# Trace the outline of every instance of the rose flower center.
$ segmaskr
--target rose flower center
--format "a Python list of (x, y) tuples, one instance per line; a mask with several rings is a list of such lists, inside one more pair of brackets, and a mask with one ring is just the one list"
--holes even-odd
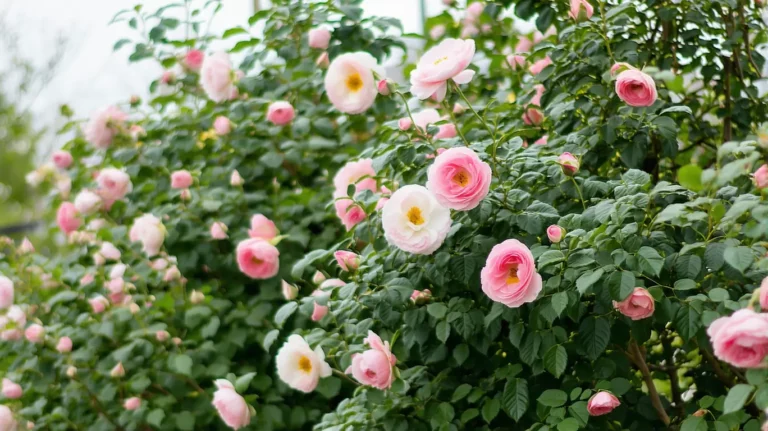
[(302, 356), (299, 358), (298, 365), (300, 370), (305, 373), (310, 373), (312, 370), (312, 364), (310, 360), (307, 356)]
[(363, 84), (362, 78), (359, 73), (353, 73), (348, 76), (345, 83), (348, 89), (352, 92), (358, 92), (362, 88)]
[(443, 57), (436, 59), (433, 63), (433, 65), (438, 65), (443, 62), (447, 60), (448, 60), (448, 58), (447, 56), (443, 56)]
[(515, 264), (510, 267), (506, 281), (507, 284), (514, 284), (519, 283), (520, 280), (518, 276), (517, 269), (518, 271), (518, 266)]
[(409, 209), (406, 215), (408, 219), (411, 223), (415, 225), (419, 225), (423, 224), (425, 220), (422, 215), (421, 208), (414, 206)]
[(462, 169), (453, 176), (452, 181), (456, 184), (462, 187), (465, 187), (470, 183), (471, 177), (467, 171), (463, 169)]

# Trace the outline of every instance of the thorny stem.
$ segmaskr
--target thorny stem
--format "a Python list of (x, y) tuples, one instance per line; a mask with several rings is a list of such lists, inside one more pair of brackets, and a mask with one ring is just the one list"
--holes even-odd
[(634, 339), (631, 339), (629, 346), (629, 352), (637, 367), (640, 371), (646, 384), (651, 401), (652, 404), (658, 415), (660, 420), (668, 427), (670, 423), (670, 419), (664, 408), (645, 359), (645, 354), (636, 343)]

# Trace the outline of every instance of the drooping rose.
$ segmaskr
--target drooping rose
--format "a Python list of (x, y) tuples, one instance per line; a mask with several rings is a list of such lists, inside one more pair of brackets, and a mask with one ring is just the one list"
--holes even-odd
[(219, 379), (214, 382), (218, 389), (214, 393), (212, 404), (216, 409), (220, 417), (226, 425), (235, 430), (248, 426), (251, 420), (251, 413), (250, 408), (243, 397), (237, 393), (234, 386), (230, 381), (223, 379)]
[(473, 150), (465, 147), (457, 147), (446, 150), (436, 157), (434, 163), (428, 168), (428, 179), (426, 185), (427, 189), (432, 192), (439, 203), (446, 208), (462, 211), (467, 211), (477, 207), (488, 194), (492, 177), (491, 167), (481, 160)]
[(655, 308), (655, 303), (654, 299), (648, 291), (641, 287), (636, 287), (630, 295), (621, 302), (613, 301), (614, 308), (615, 308), (622, 314), (633, 320), (639, 320), (647, 318), (653, 315)]
[(278, 126), (283, 126), (289, 124), (293, 120), (295, 113), (293, 106), (288, 101), (278, 101), (269, 105), (266, 117), (268, 121)]
[(88, 123), (84, 126), (83, 130), (86, 140), (92, 143), (96, 148), (105, 149), (111, 145), (115, 136), (123, 127), (128, 115), (115, 106), (110, 106), (102, 110), (95, 112), (91, 117)]
[(193, 183), (193, 179), (192, 175), (189, 171), (185, 170), (174, 171), (171, 175), (171, 187), (174, 189), (186, 189), (190, 187)]
[(481, 284), (483, 292), (491, 299), (512, 308), (516, 308), (535, 300), (542, 288), (542, 278), (536, 271), (534, 259), (529, 249), (522, 243), (514, 239), (509, 239), (493, 247), (481, 272)]
[(73, 158), (70, 152), (62, 150), (58, 150), (53, 153), (52, 158), (53, 163), (60, 169), (66, 169), (70, 167), (73, 162)]
[(764, 164), (758, 168), (753, 175), (753, 180), (756, 187), (760, 189), (767, 188), (768, 186), (768, 164)]
[(589, 20), (593, 16), (594, 10), (591, 4), (586, 0), (570, 0), (570, 7), (569, 16), (573, 19), (577, 21)]
[(250, 238), (259, 238), (267, 241), (271, 240), (277, 236), (279, 232), (274, 222), (262, 214), (254, 214), (251, 219), (251, 227), (248, 232)]
[(59, 339), (57, 343), (56, 350), (61, 353), (67, 353), (71, 352), (73, 345), (73, 343), (70, 337), (65, 336), (60, 338)]
[(360, 383), (383, 390), (389, 389), (394, 379), (394, 375), (393, 368), (397, 362), (396, 358), (392, 353), (388, 342), (383, 342), (379, 336), (369, 329), (367, 338), (364, 339), (364, 344), (368, 344), (371, 348), (360, 354), (356, 354), (352, 356), (352, 363), (345, 373), (353, 375)]
[(183, 62), (184, 66), (193, 71), (199, 71), (202, 66), (205, 56), (205, 54), (200, 50), (192, 49), (185, 54)]
[(465, 40), (448, 38), (442, 41), (437, 45), (428, 50), (420, 59), (415, 70), (411, 71), (410, 80), (411, 85), (410, 93), (422, 100), (435, 96), (437, 102), (442, 102), (447, 92), (447, 81), (452, 80), (457, 84), (468, 84), (476, 73), (472, 70), (467, 68), (471, 62), (475, 52), (475, 44), (473, 40)]
[(657, 91), (653, 78), (639, 70), (630, 69), (622, 72), (616, 78), (615, 90), (620, 99), (629, 105), (635, 107), (645, 107), (652, 106), (657, 98)]
[(57, 212), (56, 220), (59, 228), (66, 234), (76, 231), (80, 226), (82, 222), (77, 213), (77, 210), (72, 202), (63, 202), (60, 206)]
[(601, 416), (609, 413), (621, 404), (617, 397), (610, 392), (606, 391), (599, 391), (588, 400), (587, 409), (590, 416)]
[(241, 272), (253, 279), (267, 279), (276, 275), (279, 269), (279, 253), (278, 249), (267, 241), (261, 238), (253, 238), (243, 241), (238, 244), (236, 251), (236, 255), (238, 266)]
[(151, 214), (145, 214), (135, 219), (129, 233), (129, 239), (133, 242), (141, 241), (142, 245), (142, 250), (150, 257), (157, 255), (164, 242), (166, 230), (160, 219)]
[(285, 383), (292, 388), (307, 393), (312, 392), (318, 385), (320, 378), (330, 376), (332, 372), (331, 368), (325, 361), (325, 355), (321, 347), (317, 346), (313, 352), (308, 343), (301, 336), (294, 334), (289, 337), (285, 344), (281, 347), (276, 356), (277, 370), (279, 378)]
[(228, 118), (224, 116), (217, 116), (213, 124), (213, 128), (217, 135), (222, 136), (229, 134), (231, 132), (232, 124)]
[(311, 48), (320, 49), (324, 50), (328, 48), (330, 40), (332, 35), (329, 29), (323, 27), (311, 29), (308, 33), (308, 43)]
[(349, 114), (359, 114), (366, 111), (373, 104), (378, 93), (377, 84), (374, 76), (374, 72), (383, 79), (383, 70), (379, 67), (375, 58), (366, 52), (355, 52), (340, 55), (333, 60), (328, 68), (324, 81), (325, 90), (331, 102), (337, 110)]
[(201, 84), (208, 97), (213, 101), (219, 103), (230, 99), (237, 90), (235, 82), (236, 76), (232, 69), (232, 65), (228, 54), (224, 52), (218, 52), (205, 57), (202, 63), (201, 70)]
[(226, 239), (228, 236), (227, 232), (228, 230), (227, 226), (223, 222), (217, 221), (211, 225), (210, 232), (211, 237), (216, 240)]
[(343, 271), (353, 271), (359, 268), (360, 256), (357, 254), (349, 251), (339, 250), (333, 253), (337, 263)]
[(533, 143), (535, 144), (533, 145), (546, 145), (548, 142), (548, 135), (544, 135)]
[(386, 239), (390, 244), (410, 253), (430, 255), (441, 246), (451, 226), (450, 210), (440, 204), (434, 194), (421, 185), (407, 185), (394, 192), (382, 210), (382, 224)]
[(757, 313), (750, 309), (742, 309), (729, 316), (719, 318), (712, 322), (707, 331), (712, 345), (715, 356), (721, 360), (737, 367), (748, 368), (754, 368), (761, 367), (764, 359), (768, 352), (768, 314)]
[(24, 334), (26, 339), (31, 342), (38, 344), (44, 342), (45, 332), (45, 328), (38, 324), (33, 324), (25, 329)]
[(4, 276), (0, 275), (0, 309), (6, 309), (12, 306), (14, 301), (14, 285), (12, 281), (8, 278)]

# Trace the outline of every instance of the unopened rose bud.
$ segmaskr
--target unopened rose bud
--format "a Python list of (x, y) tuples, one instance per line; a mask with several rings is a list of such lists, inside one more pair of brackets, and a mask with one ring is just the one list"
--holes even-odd
[(172, 342), (176, 345), (178, 346), (179, 345), (183, 342), (182, 341), (179, 337), (174, 337), (173, 339), (172, 337)]
[(238, 187), (243, 185), (244, 184), (244, 180), (241, 176), (237, 170), (234, 170), (231, 175), (230, 180), (230, 184), (233, 186)]
[(387, 96), (391, 94), (390, 84), (389, 83), (386, 79), (383, 79), (378, 82), (377, 86), (377, 90), (379, 94), (383, 96)]
[(285, 299), (290, 301), (296, 298), (298, 294), (298, 288), (295, 286), (289, 283), (282, 279), (281, 289), (282, 287), (282, 293)]
[(70, 378), (74, 378), (77, 374), (77, 368), (73, 366), (69, 366), (66, 371), (66, 375)]
[(318, 285), (325, 281), (327, 279), (326, 278), (323, 273), (319, 272), (321, 271), (316, 271), (314, 275), (313, 276), (312, 280), (314, 284)]
[(202, 303), (205, 299), (205, 295), (201, 292), (197, 290), (193, 290), (193, 291), (190, 295), (190, 302), (193, 304), (198, 304)]
[(167, 269), (164, 275), (163, 279), (166, 283), (167, 282), (178, 280), (181, 278), (181, 274), (177, 266), (174, 265)]
[(129, 310), (132, 314), (136, 314), (139, 313), (140, 309), (140, 307), (135, 303), (131, 303), (129, 306)]
[(565, 152), (558, 157), (558, 162), (561, 166), (563, 173), (568, 176), (572, 176), (576, 174), (579, 170), (580, 164), (578, 160), (570, 152)]
[(110, 372), (110, 376), (113, 378), (119, 378), (124, 376), (125, 374), (125, 370), (123, 366), (122, 362), (118, 362), (118, 363)]
[(704, 409), (700, 409), (693, 413), (693, 416), (697, 417), (701, 417), (705, 416), (708, 412), (708, 410)]
[(191, 199), (191, 193), (189, 189), (182, 189), (180, 193), (180, 199), (186, 201), (192, 200)]
[(141, 103), (141, 98), (137, 95), (132, 95), (129, 100), (129, 102), (131, 106), (135, 106)]
[(316, 65), (321, 68), (324, 69), (328, 67), (330, 63), (329, 61), (329, 57), (327, 52), (323, 52), (318, 57), (315, 62)]
[(163, 342), (167, 340), (170, 336), (170, 335), (167, 331), (163, 330), (160, 330), (156, 332), (156, 339), (161, 342)]

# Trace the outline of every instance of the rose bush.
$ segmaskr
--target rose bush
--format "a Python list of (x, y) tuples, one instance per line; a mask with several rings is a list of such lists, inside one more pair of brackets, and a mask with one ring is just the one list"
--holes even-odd
[[(768, 41), (760, 5), (746, 2), (475, 1), (427, 19), (429, 41), (401, 79), (386, 76), (380, 62), (401, 42), (396, 21), (363, 17), (358, 0), (304, 4), (284, 0), (248, 19), (251, 26), (265, 26), (263, 39), (242, 26), (221, 34), (231, 53), (207, 49), (217, 37), (199, 32), (208, 6), (174, 5), (147, 13), (140, 6), (115, 17), (140, 30), (139, 40), (117, 42), (132, 47), (131, 60), (155, 59), (167, 69), (152, 86), (153, 99), (120, 104), (96, 112), (65, 148), (73, 162), (42, 166), (34, 177), (72, 184), (53, 193), (57, 227), (49, 231), (68, 240), (61, 250), (40, 250), (6, 240), (0, 268), (5, 310), (1, 319), (5, 375), (0, 424), (28, 424), (43, 429), (266, 429), (393, 430), (516, 429), (549, 430), (605, 429), (760, 430), (768, 403), (767, 340), (763, 282), (767, 275), (768, 203), (764, 200), (767, 103), (756, 87), (766, 60), (755, 47)], [(518, 32), (511, 13), (537, 24), (531, 35)]]

